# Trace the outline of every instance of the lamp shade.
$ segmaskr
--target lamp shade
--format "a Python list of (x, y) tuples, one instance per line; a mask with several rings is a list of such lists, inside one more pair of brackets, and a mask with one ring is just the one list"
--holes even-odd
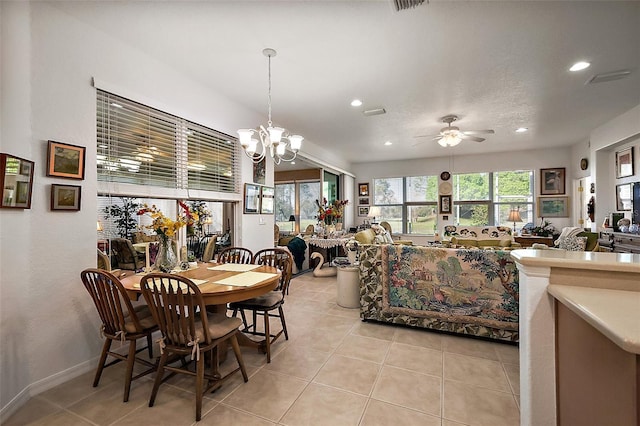
[(370, 207), (367, 217), (373, 217), (373, 218), (381, 216), (381, 208), (377, 206)]
[(287, 221), (294, 222), (296, 221), (294, 220), (296, 220), (294, 215), (290, 215), (289, 220)]
[(97, 231), (100, 232), (104, 231), (104, 229), (102, 223), (99, 221), (97, 221)]
[(512, 209), (511, 211), (510, 209), (509, 215), (507, 219), (508, 222), (521, 222), (522, 220), (518, 209)]

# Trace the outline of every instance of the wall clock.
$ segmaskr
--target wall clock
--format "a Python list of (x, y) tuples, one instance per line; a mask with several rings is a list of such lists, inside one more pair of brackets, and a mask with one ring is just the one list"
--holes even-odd
[(451, 175), (450, 174), (448, 171), (445, 171), (440, 174), (440, 176), (441, 180), (445, 181), (449, 180)]
[(580, 162), (580, 166), (581, 170), (587, 170), (588, 166), (588, 159), (586, 158), (582, 158)]

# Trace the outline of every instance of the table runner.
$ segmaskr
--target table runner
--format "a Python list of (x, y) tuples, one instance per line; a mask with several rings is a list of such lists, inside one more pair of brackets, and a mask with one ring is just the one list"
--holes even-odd
[(209, 270), (225, 271), (242, 272), (246, 272), (261, 267), (261, 265), (251, 264), (241, 264), (228, 263), (206, 268)]

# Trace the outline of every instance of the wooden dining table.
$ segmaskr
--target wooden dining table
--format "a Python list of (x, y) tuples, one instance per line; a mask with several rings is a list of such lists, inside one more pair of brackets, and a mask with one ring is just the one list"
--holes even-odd
[[(188, 278), (198, 285), (209, 311), (226, 313), (228, 303), (250, 299), (259, 296), (275, 289), (279, 282), (281, 273), (277, 268), (265, 265), (221, 264), (200, 262), (197, 267), (184, 271), (175, 271), (176, 274)], [(140, 287), (140, 281), (145, 274), (141, 273), (121, 277), (120, 280), (126, 290), (130, 300), (139, 300), (142, 293)], [(257, 348), (263, 353), (267, 353), (264, 339), (260, 341), (256, 341), (241, 333), (238, 337), (239, 345)]]

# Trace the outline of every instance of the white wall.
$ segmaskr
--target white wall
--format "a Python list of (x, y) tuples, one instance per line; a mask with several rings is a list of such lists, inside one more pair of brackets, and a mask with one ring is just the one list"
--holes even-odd
[[(116, 88), (122, 94), (188, 119), (230, 134), (250, 123), (263, 123), (264, 118), (186, 78), (167, 65), (86, 25), (56, 8), (54, 3), (0, 2), (1, 36), (1, 85), (2, 100), (0, 146), (2, 151), (35, 161), (32, 208), (28, 210), (1, 210), (0, 228), (0, 416), (4, 419), (31, 394), (38, 393), (72, 376), (94, 368), (101, 343), (95, 310), (79, 279), (80, 270), (96, 265), (96, 95), (91, 83), (93, 76)], [(85, 181), (74, 181), (47, 177), (45, 173), (47, 140), (54, 140), (87, 147)], [(243, 215), (238, 207), (236, 220), (245, 227), (237, 231), (238, 242), (254, 249), (272, 246), (273, 218), (259, 215)], [(49, 195), (52, 182), (82, 185), (82, 206), (79, 212), (49, 212)], [(242, 164), (242, 180), (251, 181), (251, 161), (245, 157)], [(273, 168), (268, 164), (268, 183), (273, 185)]]

